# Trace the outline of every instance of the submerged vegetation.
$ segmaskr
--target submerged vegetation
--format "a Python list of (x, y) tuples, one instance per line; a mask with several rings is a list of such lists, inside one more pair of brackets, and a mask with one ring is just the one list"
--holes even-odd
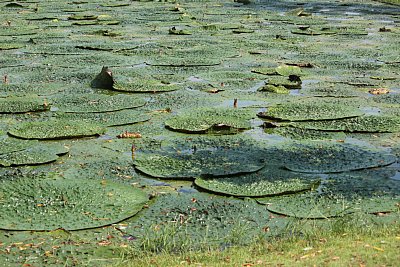
[(396, 1), (259, 1), (63, 1), (0, 1), (0, 266), (7, 266), (171, 266), (195, 264), (209, 266), (298, 265), (397, 265), (400, 231), (400, 179), (399, 174), (400, 108), (399, 7), (382, 3), (400, 4)]

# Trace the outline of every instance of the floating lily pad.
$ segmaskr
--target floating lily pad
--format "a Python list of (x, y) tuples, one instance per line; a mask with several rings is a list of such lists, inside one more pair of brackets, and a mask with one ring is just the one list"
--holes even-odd
[(188, 111), (184, 111), (177, 115), (167, 120), (164, 124), (169, 128), (178, 131), (193, 133), (202, 133), (216, 131), (220, 130), (229, 132), (251, 128), (250, 120), (253, 116), (254, 112), (248, 110), (229, 108), (210, 108), (204, 109), (197, 109)]
[(393, 94), (379, 95), (374, 97), (373, 99), (375, 102), (387, 104), (392, 104), (399, 105), (400, 103), (400, 95), (398, 92), (397, 94)]
[(59, 111), (66, 112), (74, 113), (93, 112), (100, 112), (117, 111), (119, 110), (136, 108), (144, 105), (147, 103), (144, 99), (134, 95), (126, 95), (120, 94), (116, 95), (94, 94), (66, 94), (68, 95), (57, 96), (53, 101), (55, 106)]
[(1, 185), (0, 190), (3, 200), (0, 204), (2, 212), (0, 216), (1, 219), (0, 228), (10, 230), (53, 230), (61, 228), (67, 230), (74, 230), (98, 227), (115, 223), (132, 216), (137, 213), (148, 199), (145, 193), (138, 189), (105, 180), (94, 180), (68, 179), (58, 178), (54, 179), (46, 178), (30, 177), (13, 180), (6, 180), (0, 181)]
[(310, 190), (314, 186), (316, 186), (320, 179), (317, 175), (306, 175), (301, 173), (297, 173), (285, 170), (275, 166), (269, 165), (254, 173), (237, 176), (218, 178), (196, 178), (195, 183), (198, 186), (204, 189), (215, 192), (230, 195), (237, 196), (258, 197), (270, 195), (278, 195), (292, 193), (306, 190)]
[(270, 211), (295, 217), (302, 218), (323, 218), (341, 216), (349, 213), (358, 212), (372, 213), (396, 211), (398, 208), (397, 206), (400, 201), (400, 183), (396, 181), (378, 176), (370, 176), (365, 174), (362, 176), (347, 173), (339, 175), (327, 177), (320, 187), (318, 191), (313, 191), (285, 196), (264, 198), (258, 200), (260, 203), (267, 204)]
[[(91, 83), (92, 88), (96, 88), (111, 89), (124, 92), (133, 92), (144, 93), (149, 92), (153, 93), (158, 92), (165, 92), (174, 91), (182, 88), (182, 85), (175, 83), (164, 82), (159, 80), (157, 80), (150, 76), (145, 76), (136, 74), (136, 77), (132, 77), (121, 75), (114, 75), (112, 71), (107, 67), (103, 67), (101, 71), (95, 78)], [(134, 74), (131, 75), (134, 76)]]
[(307, 122), (300, 122), (292, 123), (291, 126), (299, 128), (316, 130), (329, 131), (359, 132), (400, 132), (400, 117), (396, 116), (391, 116), (385, 115), (379, 116), (369, 115), (367, 116), (363, 116), (351, 118), (347, 118), (338, 120), (330, 120)]
[(175, 91), (181, 89), (182, 89), (183, 86), (179, 84), (169, 83), (162, 83), (161, 81), (155, 80), (146, 80), (142, 79), (130, 80), (124, 81), (122, 78), (121, 80), (115, 83), (113, 87), (114, 90), (126, 92), (139, 92), (143, 93), (148, 92), (154, 93), (159, 92), (166, 92)]
[(302, 85), (301, 79), (297, 76), (283, 77), (285, 76), (272, 76), (267, 79), (266, 84), (271, 85), (278, 86), (282, 86), (288, 89), (301, 89), (301, 83)]
[(222, 137), (196, 137), (185, 139), (179, 139), (171, 140), (169, 145), (167, 144), (162, 145), (160, 150), (156, 150), (136, 152), (134, 156), (134, 164), (137, 169), (153, 177), (168, 178), (185, 179), (202, 176), (218, 176), (243, 173), (249, 173), (254, 172), (260, 169), (265, 165), (262, 153), (262, 149), (258, 147), (256, 142), (250, 139), (230, 136)]
[(25, 47), (25, 44), (19, 43), (0, 43), (0, 51), (3, 50), (8, 50), (17, 49)]
[(0, 98), (0, 113), (21, 113), (39, 111), (44, 111), (50, 109), (50, 107), (46, 101), (46, 100), (40, 97), (32, 95), (27, 95), (29, 96), (19, 97), (12, 97)]
[(289, 143), (284, 147), (282, 147), (281, 155), (284, 166), (290, 170), (299, 172), (316, 173), (331, 173), (370, 168), (385, 166), (395, 162), (396, 161), (396, 157), (385, 150), (372, 147), (363, 146), (347, 143), (327, 141), (304, 141)]
[(101, 125), (106, 126), (115, 126), (132, 124), (140, 122), (148, 121), (151, 117), (142, 111), (130, 110), (123, 110), (121, 111), (112, 112), (94, 113), (56, 113), (57, 118), (62, 120), (77, 121), (92, 123)]
[(358, 92), (352, 87), (341, 84), (340, 85), (336, 84), (324, 83), (315, 83), (307, 85), (307, 88), (303, 88), (302, 90), (302, 94), (315, 96), (332, 97), (353, 97), (360, 96), (360, 93)]
[(278, 135), (296, 140), (324, 140), (328, 139), (333, 140), (343, 140), (346, 138), (346, 134), (342, 132), (333, 131), (331, 132), (315, 130), (305, 128), (287, 127), (276, 127), (272, 128), (265, 128), (265, 132), (269, 134)]
[[(50, 95), (62, 90), (66, 88), (67, 84), (57, 83), (28, 83), (8, 84), (0, 84), (0, 96), (25, 96), (28, 94), (33, 94), (41, 96)], [(26, 101), (30, 101), (27, 98)]]
[(267, 111), (259, 114), (260, 117), (263, 117), (275, 119), (292, 121), (323, 120), (328, 120), (333, 119), (354, 117), (362, 115), (364, 113), (359, 109), (352, 106), (336, 104), (336, 103), (313, 102), (309, 102), (297, 103), (295, 102), (284, 104), (277, 105), (269, 107)]
[(0, 137), (0, 155), (18, 151), (24, 150), (37, 144), (37, 140), (23, 140), (9, 137), (5, 136), (1, 136), (3, 137)]
[(47, 163), (52, 162), (58, 159), (60, 155), (64, 154), (68, 152), (67, 148), (61, 145), (57, 144), (45, 144), (40, 143), (17, 151), (4, 154), (0, 154), (0, 166), (4, 166), (6, 167), (10, 166), (31, 165), (35, 165)]
[(48, 121), (28, 122), (21, 123), (12, 127), (8, 132), (10, 135), (26, 139), (60, 139), (80, 137), (93, 136), (99, 135), (105, 133), (105, 128), (97, 124), (93, 124), (82, 122), (73, 121), (65, 120), (52, 120)]
[[(160, 236), (160, 232), (171, 231), (171, 239), (178, 244), (185, 242), (189, 247), (185, 249), (198, 249), (202, 244), (204, 237), (207, 236), (213, 237), (206, 242), (213, 242), (207, 246), (227, 244), (231, 245), (236, 244), (248, 244), (252, 238), (263, 233), (267, 234), (265, 229), (271, 230), (269, 234), (278, 234), (279, 229), (283, 230), (285, 224), (276, 219), (271, 219), (265, 208), (251, 201), (245, 201), (232, 198), (225, 198), (205, 196), (201, 194), (184, 194), (176, 195), (170, 194), (168, 195), (160, 196), (152, 206), (140, 215), (138, 219), (128, 225), (127, 232), (135, 236), (146, 236), (151, 239), (158, 240), (156, 238)], [(145, 247), (149, 249), (162, 252), (168, 244), (161, 244), (154, 242), (155, 247)], [(241, 237), (237, 239), (233, 236), (239, 231), (245, 233), (246, 238)], [(189, 244), (183, 240), (190, 240)]]

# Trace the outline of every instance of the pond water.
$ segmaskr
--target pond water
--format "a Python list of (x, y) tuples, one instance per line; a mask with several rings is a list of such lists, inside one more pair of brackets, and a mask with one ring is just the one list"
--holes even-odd
[[(275, 230), (264, 234), (267, 239), (282, 235), (289, 220), (309, 218), (330, 218), (360, 212), (372, 220), (386, 223), (374, 214), (385, 213), (397, 218), (400, 199), (400, 172), (398, 146), (400, 141), (399, 92), (400, 73), (398, 16), (400, 7), (372, 1), (253, 1), (248, 5), (227, 1), (182, 1), (178, 3), (150, 1), (39, 1), (14, 4), (0, 2), (0, 208), (5, 211), (0, 216), (0, 243), (11, 252), (0, 254), (0, 263), (58, 266), (86, 263), (99, 256), (105, 265), (113, 263), (114, 255), (130, 235), (137, 244), (143, 238), (178, 225), (176, 237), (193, 240), (188, 249), (197, 249), (204, 230), (215, 236), (213, 247), (244, 245), (267, 225)], [(239, 226), (249, 230), (247, 237), (240, 241), (228, 240), (222, 236), (233, 236)], [(387, 96), (371, 94), (372, 89), (385, 89)], [(54, 251), (51, 258), (39, 251)], [(29, 246), (15, 244), (38, 244)]]

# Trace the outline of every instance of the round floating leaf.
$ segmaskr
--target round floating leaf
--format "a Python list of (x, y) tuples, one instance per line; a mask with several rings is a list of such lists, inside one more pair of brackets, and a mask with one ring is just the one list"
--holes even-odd
[(179, 84), (169, 83), (162, 83), (161, 81), (155, 80), (143, 79), (144, 77), (141, 79), (137, 79), (124, 81), (123, 79), (116, 81), (113, 87), (114, 90), (126, 92), (137, 92), (144, 93), (149, 92), (153, 93), (158, 92), (166, 92), (175, 91), (183, 88), (183, 86)]
[(102, 112), (115, 111), (134, 108), (146, 105), (146, 101), (142, 98), (132, 95), (128, 95), (120, 94), (116, 95), (92, 94), (67, 94), (69, 95), (58, 96), (54, 101), (54, 105), (59, 111), (66, 112), (76, 113), (93, 112)]
[(291, 126), (304, 129), (320, 130), (327, 131), (334, 131), (357, 132), (400, 132), (400, 117), (396, 116), (375, 116), (371, 115), (369, 116), (363, 116), (351, 118), (336, 120), (331, 120), (308, 122), (299, 122), (290, 124)]
[(364, 172), (359, 173), (353, 172), (326, 177), (317, 191), (303, 193), (284, 196), (263, 198), (258, 200), (260, 203), (267, 204), (270, 211), (300, 218), (321, 218), (341, 216), (349, 213), (358, 212), (372, 213), (396, 211), (400, 202), (400, 182), (386, 178), (380, 174), (370, 175)]
[(57, 118), (62, 120), (77, 121), (99, 124), (105, 126), (115, 126), (131, 124), (142, 122), (150, 120), (150, 116), (146, 114), (142, 111), (130, 110), (124, 110), (120, 111), (113, 112), (95, 113), (56, 113)]
[(0, 155), (18, 151), (24, 150), (37, 144), (38, 140), (24, 140), (13, 138), (8, 137), (6, 136), (2, 136), (4, 137), (0, 137)]
[(319, 97), (353, 97), (360, 96), (360, 93), (355, 90), (354, 91), (354, 87), (348, 86), (342, 84), (338, 86), (337, 84), (333, 84), (327, 83), (320, 82), (316, 83), (313, 83), (309, 84), (308, 83), (306, 87), (302, 89), (301, 93), (305, 95), (309, 95)]
[(270, 195), (277, 195), (291, 193), (300, 191), (309, 190), (319, 182), (320, 178), (314, 175), (306, 175), (301, 173), (297, 173), (285, 170), (275, 166), (269, 165), (254, 173), (237, 176), (218, 178), (196, 178), (195, 183), (198, 186), (204, 189), (215, 192), (230, 195), (237, 196), (258, 197)]
[(61, 145), (57, 144), (45, 144), (39, 143), (36, 145), (32, 146), (25, 149), (0, 155), (0, 166), (4, 166), (6, 167), (10, 166), (31, 165), (35, 165), (47, 163), (57, 160), (59, 155), (64, 154), (68, 152), (67, 148)]
[(346, 138), (346, 134), (342, 132), (330, 132), (315, 130), (301, 128), (289, 127), (278, 127), (276, 128), (269, 128), (265, 129), (265, 132), (269, 134), (279, 135), (284, 137), (293, 139), (298, 140), (303, 140), (307, 139), (312, 140), (324, 140), (328, 139), (333, 140), (342, 140)]
[[(186, 243), (190, 249), (198, 249), (204, 241), (205, 236), (213, 237), (206, 240), (209, 246), (233, 245), (234, 244), (248, 244), (255, 237), (263, 233), (268, 235), (273, 234), (278, 234), (279, 230), (283, 230), (285, 223), (278, 219), (271, 218), (265, 208), (252, 201), (246, 201), (230, 198), (212, 197), (200, 194), (169, 194), (159, 196), (154, 204), (144, 211), (137, 220), (128, 224), (127, 232), (135, 236), (145, 236), (150, 239), (159, 240), (161, 233), (168, 234), (173, 242), (179, 244)], [(173, 244), (160, 244), (155, 242), (155, 247), (146, 248), (161, 252), (165, 247)], [(265, 231), (266, 228), (271, 231)]]
[(204, 108), (202, 109), (198, 109), (187, 111), (183, 111), (179, 114), (167, 120), (164, 124), (169, 128), (178, 131), (192, 133), (201, 133), (217, 131), (219, 130), (231, 132), (236, 130), (251, 129), (250, 119), (254, 116), (254, 112), (248, 110), (231, 108)]
[(281, 155), (284, 166), (290, 170), (294, 171), (312, 173), (332, 173), (339, 172), (384, 166), (388, 165), (396, 161), (396, 157), (385, 150), (379, 149), (372, 147), (362, 146), (349, 143), (343, 143), (331, 141), (301, 141), (297, 142), (289, 143), (284, 147), (282, 147)]
[(216, 137), (195, 137), (188, 139), (175, 139), (170, 141), (170, 144), (162, 145), (159, 151), (155, 150), (135, 153), (135, 157), (134, 164), (137, 169), (153, 177), (166, 178), (179, 178), (184, 179), (202, 176), (219, 176), (233, 174), (254, 172), (260, 169), (265, 165), (262, 150), (252, 139), (227, 136)]
[(301, 89), (301, 86), (302, 82), (300, 78), (298, 76), (294, 75), (289, 77), (279, 76), (271, 76), (266, 82), (266, 84), (276, 86), (282, 86), (288, 89)]
[(8, 50), (17, 49), (25, 47), (25, 44), (19, 43), (0, 43), (0, 51), (3, 50)]
[[(44, 96), (45, 95), (50, 95), (62, 90), (68, 86), (66, 84), (56, 83), (25, 83), (11, 84), (13, 83), (8, 84), (0, 83), (0, 96), (20, 96), (24, 96), (26, 101), (31, 101), (25, 97), (28, 94), (32, 94)], [(43, 98), (41, 103), (43, 106)]]
[(373, 98), (374, 101), (379, 103), (388, 104), (392, 104), (399, 105), (400, 103), (400, 94), (398, 93), (396, 94), (392, 94), (378, 95)]
[(20, 138), (29, 139), (58, 139), (80, 137), (100, 135), (105, 132), (105, 128), (97, 124), (93, 124), (82, 122), (73, 121), (65, 120), (52, 120), (50, 121), (26, 122), (13, 126), (8, 132), (9, 134)]
[(50, 108), (46, 100), (37, 96), (31, 95), (26, 95), (28, 96), (20, 97), (12, 97), (0, 98), (0, 113), (19, 113), (39, 111), (44, 111), (49, 109)]
[(68, 230), (74, 230), (98, 227), (118, 222), (134, 215), (140, 210), (148, 198), (141, 190), (104, 180), (93, 179), (95, 180), (70, 179), (56, 178), (56, 179), (32, 177), (13, 180), (1, 180), (0, 193), (2, 197), (0, 204), (2, 212), (0, 216), (0, 228), (10, 230), (53, 230), (61, 228)]
[(364, 113), (359, 109), (352, 106), (336, 104), (337, 103), (304, 102), (298, 103), (292, 102), (273, 106), (269, 107), (266, 112), (260, 113), (259, 114), (260, 117), (264, 117), (274, 119), (293, 121), (320, 120), (329, 120), (334, 119), (354, 117), (362, 115)]

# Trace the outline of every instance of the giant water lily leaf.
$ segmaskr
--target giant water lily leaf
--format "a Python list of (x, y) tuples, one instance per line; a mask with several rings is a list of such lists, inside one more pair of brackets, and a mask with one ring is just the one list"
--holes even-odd
[(356, 132), (400, 132), (400, 117), (396, 116), (390, 116), (386, 115), (378, 116), (370, 115), (368, 116), (363, 116), (351, 118), (347, 118), (338, 120), (331, 120), (303, 122), (298, 122), (290, 124), (291, 126), (304, 129), (320, 130), (327, 131), (333, 131)]
[(227, 136), (222, 137), (195, 137), (188, 139), (179, 139), (171, 140), (169, 144), (162, 145), (160, 150), (156, 150), (136, 152), (134, 156), (134, 164), (137, 169), (153, 177), (185, 179), (201, 176), (219, 176), (233, 174), (254, 172), (260, 169), (265, 165), (262, 153), (262, 148), (258, 147), (259, 144), (248, 138)]
[(0, 136), (0, 155), (18, 151), (23, 150), (24, 150), (37, 144), (37, 140), (23, 140), (15, 138), (13, 138), (5, 136)]
[(374, 97), (373, 100), (376, 102), (386, 104), (390, 104), (399, 105), (400, 103), (400, 95), (398, 92), (397, 94), (393, 94), (379, 95)]
[(76, 113), (91, 112), (101, 112), (116, 111), (126, 109), (136, 108), (145, 105), (146, 101), (142, 98), (136, 96), (119, 94), (117, 95), (93, 94), (70, 94), (59, 96), (54, 99), (54, 105), (59, 111), (66, 112)]
[(38, 144), (16, 151), (0, 155), (0, 166), (4, 166), (6, 167), (11, 166), (30, 165), (34, 165), (43, 164), (55, 161), (59, 158), (59, 155), (66, 154), (68, 151), (68, 149), (62, 145), (58, 144), (46, 144), (38, 143)]
[(362, 115), (364, 113), (356, 107), (346, 105), (342, 105), (334, 103), (318, 102), (297, 102), (299, 103), (291, 102), (293, 103), (282, 104), (269, 107), (267, 111), (259, 114), (260, 117), (264, 117), (269, 118), (282, 120), (295, 121), (320, 120), (329, 120), (333, 119), (354, 117)]
[(332, 141), (296, 141), (281, 147), (281, 158), (285, 167), (293, 171), (312, 173), (332, 173), (339, 172), (384, 166), (388, 165), (396, 161), (396, 157), (385, 150), (367, 146), (356, 145), (349, 143), (343, 143)]
[(19, 43), (0, 43), (0, 50), (8, 50), (17, 49), (25, 47), (25, 44)]
[[(285, 223), (278, 219), (271, 219), (270, 215), (263, 206), (257, 205), (252, 201), (245, 201), (232, 198), (225, 198), (206, 196), (200, 194), (180, 195), (170, 194), (168, 195), (160, 196), (152, 206), (140, 215), (138, 219), (128, 224), (127, 232), (135, 236), (146, 236), (152, 239), (160, 235), (160, 232), (174, 231), (170, 239), (180, 244), (185, 240), (191, 240), (188, 245), (190, 249), (198, 249), (201, 245), (205, 235), (214, 237), (207, 242), (214, 242), (206, 245), (215, 245), (219, 246), (223, 244), (248, 244), (252, 238), (263, 232), (263, 228), (271, 230), (269, 234), (278, 234), (278, 230), (283, 230)], [(233, 235), (238, 231), (243, 231), (246, 237), (235, 240)], [(163, 251), (163, 244), (159, 247), (149, 248), (158, 251)]]
[(270, 76), (266, 82), (266, 84), (271, 85), (278, 86), (282, 86), (288, 89), (301, 89), (301, 85), (302, 83), (301, 79), (298, 76), (294, 75), (289, 76), (291, 77), (281, 76)]
[(57, 118), (63, 120), (78, 121), (92, 123), (101, 125), (106, 126), (115, 126), (132, 124), (140, 122), (148, 121), (151, 117), (142, 111), (132, 110), (122, 110), (114, 112), (92, 113), (56, 113)]
[(275, 195), (286, 194), (310, 189), (318, 183), (320, 179), (317, 175), (310, 175), (302, 173), (297, 173), (282, 169), (277, 166), (269, 165), (259, 171), (249, 174), (219, 178), (196, 178), (195, 183), (198, 186), (202, 188), (213, 192), (222, 193), (227, 195), (253, 197), (258, 197), (270, 195)]
[[(0, 96), (25, 96), (25, 102), (26, 101), (33, 101), (38, 98), (36, 97), (32, 100), (26, 97), (27, 94), (33, 94), (41, 96), (50, 95), (62, 90), (66, 88), (67, 84), (57, 83), (24, 83), (12, 84), (0, 83)], [(41, 104), (44, 104), (43, 100)]]
[(49, 109), (50, 107), (49, 105), (44, 98), (39, 97), (34, 95), (26, 95), (28, 96), (20, 97), (12, 97), (0, 98), (0, 113), (19, 113), (39, 111), (44, 111)]
[(350, 86), (343, 85), (343, 84), (339, 85), (331, 83), (326, 83), (318, 82), (320, 83), (315, 83), (307, 85), (307, 88), (303, 88), (301, 92), (305, 95), (308, 95), (320, 97), (320, 96), (325, 97), (353, 97), (360, 96), (360, 93), (356, 91)]
[(80, 137), (90, 136), (94, 136), (102, 134), (105, 132), (105, 128), (97, 124), (93, 124), (89, 123), (66, 120), (52, 120), (48, 121), (28, 122), (21, 123), (12, 127), (8, 132), (10, 135), (26, 139), (60, 139)]
[(114, 84), (113, 89), (118, 91), (127, 92), (137, 92), (144, 93), (149, 92), (153, 93), (160, 92), (168, 92), (177, 90), (182, 89), (182, 85), (174, 83), (164, 83), (158, 80), (149, 80), (144, 77), (138, 79), (128, 80), (124, 81), (123, 78)]
[(182, 88), (181, 84), (165, 82), (157, 80), (150, 76), (137, 75), (131, 74), (133, 77), (121, 75), (114, 75), (110, 68), (106, 67), (103, 67), (100, 73), (92, 80), (91, 85), (94, 88), (112, 89), (113, 90), (125, 92), (135, 92), (140, 93), (153, 92), (151, 93), (160, 92), (165, 92), (174, 91)]
[(2, 198), (0, 205), (2, 212), (0, 216), (0, 228), (10, 230), (53, 230), (61, 228), (68, 230), (74, 230), (98, 227), (118, 222), (131, 216), (137, 213), (148, 199), (146, 194), (138, 189), (105, 180), (95, 179), (90, 180), (74, 179), (29, 177), (13, 180), (6, 180), (0, 181), (1, 185), (0, 190)]
[[(346, 134), (342, 132), (332, 131), (322, 131), (309, 129), (305, 128), (289, 127), (274, 127), (272, 128), (266, 128), (265, 131), (268, 135), (269, 134), (277, 135), (296, 140), (324, 140), (328, 139), (333, 140), (343, 140), (346, 138)], [(283, 126), (281, 123), (279, 126)]]
[(202, 109), (198, 109), (187, 111), (183, 111), (179, 114), (167, 120), (164, 124), (169, 128), (178, 131), (193, 133), (202, 133), (215, 131), (217, 132), (220, 130), (230, 133), (238, 130), (249, 129), (251, 128), (250, 119), (254, 116), (254, 112), (248, 110), (229, 108), (204, 108)]
[(394, 180), (388, 179), (382, 174), (373, 175), (363, 172), (353, 172), (336, 175), (331, 175), (325, 178), (318, 191), (313, 191), (285, 196), (264, 198), (259, 200), (260, 203), (267, 204), (270, 211), (300, 218), (321, 218), (341, 216), (349, 213), (358, 212), (372, 213), (396, 211), (400, 202), (400, 183)]

